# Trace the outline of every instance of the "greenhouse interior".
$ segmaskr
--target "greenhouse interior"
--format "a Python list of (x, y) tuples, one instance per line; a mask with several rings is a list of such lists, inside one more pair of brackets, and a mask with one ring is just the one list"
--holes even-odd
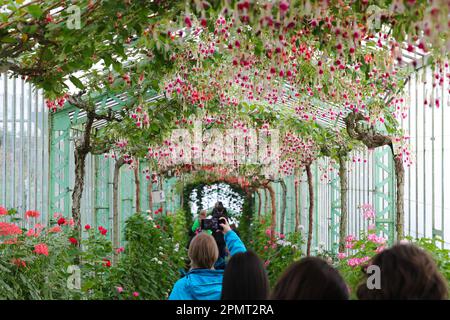
[(446, 0), (105, 0), (3, 0), (0, 7), (0, 300), (439, 300), (449, 299), (450, 271), (450, 169), (445, 164), (450, 161), (450, 111), (450, 2)]

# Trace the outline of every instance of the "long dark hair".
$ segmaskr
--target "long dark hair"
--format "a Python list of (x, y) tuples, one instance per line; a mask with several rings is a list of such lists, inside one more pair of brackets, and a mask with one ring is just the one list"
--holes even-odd
[(349, 297), (348, 289), (341, 275), (330, 265), (323, 259), (315, 257), (306, 257), (299, 261), (292, 264), (284, 273), (278, 281), (274, 289), (272, 298), (278, 300), (347, 300)]
[(433, 259), (429, 253), (422, 249), (412, 244), (397, 244), (390, 248), (383, 251), (374, 257), (370, 264), (380, 267), (380, 289), (368, 289), (367, 284), (367, 273), (357, 290), (357, 298), (363, 300), (392, 300), (396, 299), (405, 300), (415, 299), (428, 300), (440, 300), (447, 299), (448, 295), (448, 286), (446, 281), (439, 271)]
[(268, 298), (269, 290), (269, 281), (262, 261), (253, 251), (248, 251), (244, 253), (238, 253), (232, 256), (228, 263), (224, 273), (221, 300), (264, 300)]

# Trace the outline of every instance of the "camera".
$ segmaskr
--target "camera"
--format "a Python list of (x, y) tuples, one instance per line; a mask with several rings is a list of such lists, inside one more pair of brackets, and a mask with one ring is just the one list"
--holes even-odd
[(221, 221), (225, 221), (227, 220), (223, 217), (213, 217), (210, 219), (205, 219), (201, 220), (201, 229), (204, 230), (211, 230), (214, 232), (216, 232), (218, 230), (222, 231), (223, 229), (220, 225)]

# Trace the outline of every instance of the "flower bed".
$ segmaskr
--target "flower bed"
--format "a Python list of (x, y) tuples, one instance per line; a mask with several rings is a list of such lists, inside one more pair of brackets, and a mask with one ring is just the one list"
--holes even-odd
[[(17, 212), (0, 207), (0, 299), (164, 299), (180, 275), (179, 270), (184, 266), (185, 250), (185, 241), (174, 233), (174, 226), (179, 224), (177, 220), (182, 214), (170, 217), (160, 216), (153, 220), (146, 214), (135, 214), (126, 221), (125, 235), (126, 243), (125, 247), (113, 248), (111, 242), (107, 237), (109, 231), (101, 226), (95, 228), (88, 225), (84, 226), (82, 240), (76, 237), (72, 220), (55, 214), (46, 227), (34, 221), (40, 216), (37, 211), (25, 213), (25, 219), (19, 218)], [(113, 264), (114, 255), (118, 262)]]

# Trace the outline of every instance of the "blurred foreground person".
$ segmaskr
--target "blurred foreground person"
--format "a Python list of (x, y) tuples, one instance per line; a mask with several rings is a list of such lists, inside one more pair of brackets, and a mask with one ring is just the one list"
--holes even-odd
[(239, 253), (232, 256), (227, 265), (224, 274), (221, 300), (267, 300), (269, 293), (269, 282), (264, 265), (260, 258), (253, 251), (248, 251), (243, 253)]
[(443, 300), (448, 298), (448, 286), (446, 281), (439, 271), (436, 264), (430, 254), (424, 250), (412, 244), (397, 244), (390, 248), (383, 251), (375, 256), (369, 264), (380, 267), (380, 289), (369, 289), (367, 285), (367, 272), (364, 280), (359, 286), (357, 290), (357, 297), (361, 300)]
[(347, 300), (349, 296), (347, 285), (337, 270), (335, 269), (324, 260), (316, 257), (306, 257), (288, 267), (275, 286), (272, 298), (276, 300)]

